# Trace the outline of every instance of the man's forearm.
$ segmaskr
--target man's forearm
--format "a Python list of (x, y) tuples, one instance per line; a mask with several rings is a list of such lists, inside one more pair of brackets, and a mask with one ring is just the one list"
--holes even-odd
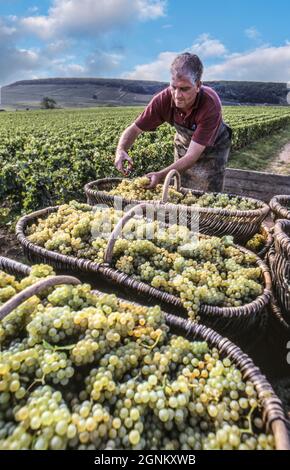
[(127, 152), (132, 146), (138, 136), (142, 131), (134, 124), (125, 129), (120, 138), (118, 143), (117, 150), (123, 150)]
[(175, 162), (169, 166), (160, 171), (161, 174), (163, 178), (165, 178), (169, 171), (173, 169), (177, 170), (180, 174), (184, 172), (193, 166), (199, 158), (201, 156), (203, 149), (201, 149), (201, 150), (194, 153), (193, 155), (191, 154), (186, 155)]

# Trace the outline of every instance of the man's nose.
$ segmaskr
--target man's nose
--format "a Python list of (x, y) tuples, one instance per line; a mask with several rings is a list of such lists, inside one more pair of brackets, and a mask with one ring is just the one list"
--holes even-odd
[(181, 90), (177, 89), (175, 90), (177, 99), (178, 97), (182, 97), (182, 93)]

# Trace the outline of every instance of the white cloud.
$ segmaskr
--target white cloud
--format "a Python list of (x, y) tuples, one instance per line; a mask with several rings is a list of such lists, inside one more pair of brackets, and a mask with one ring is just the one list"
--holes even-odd
[(14, 35), (18, 32), (17, 31), (16, 27), (12, 24), (9, 24), (14, 22), (14, 20), (9, 19), (9, 22), (5, 23), (4, 22), (0, 16), (0, 37), (1, 39), (13, 36)]
[(72, 46), (72, 42), (70, 40), (66, 39), (61, 39), (63, 40), (57, 40), (47, 44), (44, 49), (44, 54), (48, 55), (50, 57), (55, 57), (59, 54), (61, 54)]
[(20, 49), (14, 46), (1, 43), (0, 48), (0, 83), (7, 83), (16, 80), (20, 80), (26, 78), (30, 78), (34, 71), (39, 69), (43, 63), (43, 61), (41, 57), (37, 51), (30, 49)]
[(244, 31), (246, 36), (251, 39), (260, 39), (261, 35), (259, 31), (254, 27), (249, 27), (251, 28), (248, 28)]
[(68, 35), (92, 35), (97, 36), (100, 34), (133, 22), (137, 20), (149, 20), (157, 18), (164, 15), (166, 4), (166, 0), (135, 0), (133, 3), (132, 0), (82, 0), (81, 4), (80, 0), (54, 0), (53, 5), (50, 9), (47, 16), (29, 16), (22, 19), (21, 23), (26, 30), (37, 35), (43, 39)]
[(169, 71), (171, 63), (178, 53), (175, 52), (164, 52), (160, 53), (156, 60), (150, 63), (141, 65), (137, 65), (132, 72), (127, 72), (123, 74), (123, 78), (131, 79), (150, 80), (165, 81), (169, 81), (170, 75)]
[(119, 67), (124, 57), (122, 54), (108, 53), (98, 50), (88, 56), (86, 60), (86, 67), (88, 75), (97, 75), (101, 73), (107, 72), (107, 73)]
[(79, 77), (84, 75), (86, 71), (85, 67), (83, 65), (75, 63), (67, 63), (63, 62), (65, 63), (58, 63), (60, 64), (55, 63), (54, 69), (56, 73), (60, 74), (63, 77)]
[(289, 80), (290, 76), (290, 44), (286, 44), (279, 47), (264, 46), (249, 52), (229, 55), (224, 62), (211, 66), (205, 69), (205, 80), (237, 80), (270, 81), (285, 82)]
[[(205, 63), (205, 67), (204, 80), (224, 80), (267, 81), (288, 82), (290, 79), (290, 44), (288, 40), (281, 46), (276, 47), (266, 44), (253, 50), (240, 53), (235, 52), (230, 54), (226, 52), (225, 46), (218, 40), (211, 38), (206, 34), (199, 36), (192, 46), (185, 50), (198, 54)], [(184, 51), (173, 52), (167, 51), (159, 54), (155, 60), (149, 63), (137, 65), (132, 71), (128, 71), (123, 74), (123, 78), (165, 81), (169, 81), (169, 72), (171, 63), (177, 54)], [(213, 65), (206, 66), (206, 58), (216, 58), (219, 62)]]
[(209, 34), (206, 33), (199, 36), (194, 44), (190, 47), (189, 51), (200, 56), (202, 60), (209, 57), (217, 57), (225, 55), (227, 51), (226, 47), (217, 39), (211, 38)]
[[(177, 54), (184, 51), (173, 52), (171, 51), (167, 51), (159, 54), (156, 60), (150, 63), (138, 65), (132, 71), (125, 72), (123, 75), (124, 78), (133, 79), (137, 79), (165, 81), (169, 81), (170, 75), (170, 66)], [(211, 57), (221, 57), (225, 55), (227, 51), (226, 47), (218, 40), (211, 38), (209, 34), (201, 34), (191, 46), (185, 50), (198, 55), (203, 59)]]

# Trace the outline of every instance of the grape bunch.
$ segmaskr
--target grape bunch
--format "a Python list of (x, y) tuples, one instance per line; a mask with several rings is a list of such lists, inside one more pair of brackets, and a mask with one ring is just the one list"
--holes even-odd
[[(254, 210), (258, 207), (256, 201), (238, 196), (233, 196), (221, 193), (222, 194), (205, 193), (201, 195), (197, 195), (190, 191), (185, 193), (178, 191), (173, 187), (169, 187), (168, 196), (168, 202), (175, 204), (182, 204), (195, 207), (200, 207), (217, 208), (229, 210)], [(153, 189), (146, 189), (146, 186), (150, 183), (149, 178), (145, 177), (140, 177), (132, 180), (124, 179), (114, 188), (107, 192), (109, 195), (122, 197), (129, 200), (144, 201), (154, 200), (160, 201), (162, 198), (163, 185), (159, 184)]]
[(267, 241), (267, 234), (261, 230), (261, 232), (256, 234), (249, 240), (248, 241), (245, 247), (254, 252), (257, 253), (263, 249)]
[[(23, 279), (19, 281), (14, 276), (10, 275), (5, 272), (0, 270), (0, 306), (24, 289), (43, 279), (54, 275), (55, 274), (52, 268), (47, 265), (40, 264), (32, 266), (29, 276), (24, 277)], [(12, 338), (14, 335), (19, 333), (25, 326), (31, 317), (36, 308), (40, 302), (39, 296), (33, 296), (21, 305), (12, 313), (7, 317), (4, 318), (0, 323), (0, 345), (8, 338)]]
[[(38, 304), (20, 333), (6, 339), (0, 350), (0, 450), (32, 449), (37, 450), (86, 449), (153, 449), (170, 450), (225, 449), (274, 449), (275, 444), (273, 435), (265, 430), (261, 417), (262, 409), (255, 387), (250, 380), (244, 380), (241, 373), (230, 359), (221, 355), (216, 348), (210, 346), (204, 341), (190, 340), (170, 332), (160, 307), (147, 307), (120, 300), (114, 295), (96, 295), (88, 284), (74, 286), (58, 286), (41, 297)], [(140, 253), (137, 246), (133, 248), (139, 257), (145, 251), (151, 254), (152, 246), (144, 244)], [(179, 253), (174, 261), (182, 266)], [(231, 267), (233, 275), (237, 261), (233, 261)], [(255, 274), (252, 267), (248, 280)], [(157, 258), (160, 266), (163, 258)], [(164, 264), (173, 262), (170, 258)]]
[[(122, 197), (128, 200), (145, 201), (155, 200), (160, 201), (162, 198), (163, 185), (159, 184), (153, 189), (146, 189), (150, 182), (150, 179), (145, 176), (143, 177), (138, 177), (132, 180), (127, 179), (123, 179), (117, 186), (109, 191), (108, 192), (109, 195)], [(177, 191), (172, 187), (169, 188), (168, 197), (169, 201), (173, 203), (179, 203), (182, 199), (183, 195)]]
[(95, 210), (91, 206), (84, 204), (80, 204), (75, 201), (71, 202), (60, 207), (57, 212), (51, 214), (45, 219), (39, 219), (36, 224), (31, 225), (27, 231), (28, 237), (30, 241), (49, 250), (56, 251), (63, 254), (91, 260), (97, 262), (102, 262), (106, 246), (106, 241), (111, 232), (120, 218), (123, 214), (110, 208), (99, 210)]

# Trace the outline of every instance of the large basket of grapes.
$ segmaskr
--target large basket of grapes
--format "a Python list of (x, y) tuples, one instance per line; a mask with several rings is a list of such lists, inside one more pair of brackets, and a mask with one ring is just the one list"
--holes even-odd
[[(17, 237), (30, 261), (49, 263), (59, 269), (90, 273), (92, 281), (97, 275), (117, 287), (148, 299), (155, 299), (171, 308), (176, 315), (188, 316), (193, 320), (199, 321), (235, 339), (244, 338), (249, 345), (251, 340), (256, 341), (266, 328), (267, 316), (265, 309), (271, 298), (271, 280), (268, 267), (262, 260), (245, 248), (234, 245), (231, 237), (212, 237), (205, 235), (192, 233), (186, 226), (159, 224), (154, 218), (159, 208), (165, 210), (163, 206), (141, 204), (123, 215), (115, 212), (112, 208), (100, 209), (96, 212), (93, 207), (73, 202), (58, 208), (50, 208), (22, 217), (16, 227)], [(101, 219), (105, 220), (107, 233), (93, 237)], [(151, 217), (146, 219), (148, 209)], [(146, 239), (147, 234), (151, 234), (150, 239)], [(122, 232), (125, 237), (119, 239)]]
[[(144, 187), (150, 181), (145, 177), (132, 180), (117, 178), (105, 178), (90, 183), (85, 186), (85, 190), (89, 203), (93, 205), (100, 204), (105, 204), (122, 211), (127, 206), (142, 202), (163, 203), (169, 205), (177, 205), (181, 216), (188, 219), (188, 226), (192, 227), (192, 220), (198, 216), (200, 231), (210, 235), (234, 235), (236, 243), (246, 243), (251, 237), (260, 232), (262, 222), (270, 211), (268, 205), (256, 199), (243, 197), (231, 194), (213, 193), (206, 193), (180, 186), (181, 179), (179, 173), (175, 170), (171, 170), (165, 179), (163, 186), (158, 184), (154, 190), (148, 190)], [(176, 184), (174, 189), (170, 184), (172, 177), (176, 178)]]
[(273, 250), (270, 250), (268, 258), (273, 281), (273, 287), (278, 304), (287, 323), (290, 323), (290, 221), (285, 219), (285, 220), (280, 219), (276, 221), (274, 229), (274, 245)]
[[(62, 284), (58, 286), (58, 276), (51, 276), (46, 280), (24, 289), (0, 306), (0, 314), (6, 313), (0, 324), (6, 335), (1, 337), (0, 367), (2, 379), (2, 397), (0, 405), (2, 413), (0, 450), (63, 450), (67, 449), (108, 450), (120, 449), (129, 450), (155, 449), (160, 450), (290, 450), (290, 445), (286, 427), (286, 420), (280, 401), (270, 385), (249, 357), (234, 344), (211, 329), (165, 313), (158, 306), (148, 307), (119, 299), (115, 296), (92, 291), (89, 285), (80, 284), (76, 279), (62, 279)], [(27, 313), (15, 328), (15, 317), (19, 318), (19, 312), (30, 299), (27, 292), (39, 302), (32, 313)], [(3, 287), (5, 278), (10, 285), (13, 280), (0, 271)], [(31, 283), (31, 279), (23, 279), (23, 286)]]
[(286, 219), (290, 220), (290, 195), (277, 195), (272, 198), (269, 204), (271, 209), (274, 220), (281, 219)]

